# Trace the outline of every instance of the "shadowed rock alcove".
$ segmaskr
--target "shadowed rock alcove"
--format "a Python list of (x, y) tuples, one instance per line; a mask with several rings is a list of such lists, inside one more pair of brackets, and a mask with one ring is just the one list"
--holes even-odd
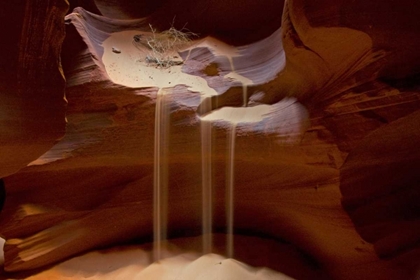
[[(420, 152), (417, 145), (420, 134), (420, 63), (419, 4), (413, 0), (398, 2), (363, 1), (251, 0), (236, 1), (180, 0), (140, 1), (118, 0), (74, 1), (56, 0), (19, 1), (4, 5), (0, 15), (2, 26), (0, 97), (0, 195), (3, 207), (0, 216), (0, 235), (5, 241), (3, 278), (8, 279), (379, 279), (418, 279), (420, 275)], [(156, 46), (165, 35), (164, 30), (177, 30), (189, 35), (189, 40), (161, 51)]]

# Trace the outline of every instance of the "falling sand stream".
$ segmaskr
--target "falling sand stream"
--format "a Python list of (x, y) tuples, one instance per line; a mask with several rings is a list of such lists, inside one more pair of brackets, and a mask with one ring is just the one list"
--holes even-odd
[[(212, 246), (212, 214), (213, 210), (212, 193), (212, 162), (211, 158), (212, 144), (212, 137), (211, 133), (212, 121), (230, 121), (229, 117), (212, 112), (201, 119), (201, 135), (202, 157), (202, 207), (203, 219), (202, 223), (203, 243), (203, 253), (210, 253)], [(236, 123), (232, 121), (230, 133), (228, 133), (228, 139), (226, 181), (226, 231), (227, 235), (226, 246), (226, 256), (232, 259), (234, 250), (233, 232), (234, 224), (234, 163), (235, 145)], [(220, 55), (226, 56), (229, 61), (231, 71), (223, 77), (241, 82), (243, 89), (243, 107), (246, 107), (247, 93), (247, 86), (252, 84), (252, 81), (241, 75), (235, 72), (233, 57), (238, 56), (237, 50), (235, 47), (224, 44), (211, 38), (202, 45), (209, 48), (215, 56)], [(210, 99), (203, 95), (201, 101), (203, 111), (209, 112), (211, 108)], [(234, 113), (237, 108), (229, 108), (230, 114)]]
[[(163, 256), (162, 240), (166, 238), (167, 227), (168, 175), (169, 113), (169, 102), (181, 102), (170, 98), (173, 87), (177, 85), (185, 85), (192, 94), (201, 93), (200, 103), (205, 111), (211, 111), (205, 106), (211, 106), (209, 97), (219, 94), (213, 88), (209, 87), (206, 80), (198, 76), (183, 73), (181, 65), (172, 66), (168, 69), (149, 66), (144, 61), (145, 54), (131, 44), (134, 35), (146, 33), (134, 30), (113, 33), (110, 37), (103, 42), (104, 51), (103, 62), (112, 81), (119, 84), (135, 88), (157, 87), (158, 91), (155, 97), (156, 103), (155, 119), (154, 156), (154, 205), (153, 209), (154, 223), (154, 261), (160, 260)], [(230, 60), (231, 71), (224, 78), (239, 82), (243, 87), (243, 93), (244, 107), (237, 108), (225, 107), (211, 112), (200, 117), (202, 178), (202, 250), (204, 255), (212, 251), (213, 210), (212, 161), (212, 126), (220, 122), (232, 124), (227, 130), (228, 144), (226, 186), (226, 206), (227, 216), (226, 226), (227, 230), (226, 253), (227, 257), (233, 257), (234, 251), (233, 229), (234, 225), (234, 198), (235, 144), (236, 132), (238, 124), (261, 121), (272, 110), (271, 106), (263, 105), (246, 108), (247, 92), (247, 86), (253, 82), (235, 71), (233, 57), (238, 56), (237, 49), (209, 37), (204, 40), (195, 43), (194, 47), (206, 47), (216, 56), (223, 56)], [(112, 52), (116, 48), (120, 52)]]
[(170, 89), (160, 88), (157, 93), (156, 98), (155, 121), (154, 150), (154, 200), (153, 207), (154, 227), (153, 231), (154, 237), (154, 260), (160, 260), (162, 257), (162, 241), (166, 239), (167, 227), (167, 203), (168, 199), (167, 195), (168, 191), (168, 160), (169, 120), (169, 111), (167, 98), (165, 98), (165, 93), (169, 92)]

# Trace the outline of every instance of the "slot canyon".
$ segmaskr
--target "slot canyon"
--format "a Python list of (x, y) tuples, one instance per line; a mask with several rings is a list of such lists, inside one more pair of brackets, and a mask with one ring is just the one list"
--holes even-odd
[(2, 40), (0, 47), (0, 237), (4, 244), (0, 279), (109, 279), (184, 280), (312, 279), (420, 280), (420, 19), (420, 3), (416, 0), (318, 0), (138, 0), (17, 0), (1, 2), (0, 25)]

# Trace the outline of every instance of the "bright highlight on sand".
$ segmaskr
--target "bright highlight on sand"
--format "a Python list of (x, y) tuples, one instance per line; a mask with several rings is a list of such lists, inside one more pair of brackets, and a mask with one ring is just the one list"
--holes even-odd
[[(140, 34), (150, 35), (150, 33), (132, 30), (112, 33), (110, 37), (103, 42), (104, 52), (102, 59), (109, 77), (114, 83), (134, 88), (156, 87), (161, 88), (174, 87), (177, 85), (185, 85), (193, 92), (198, 92), (209, 96), (218, 94), (215, 90), (209, 87), (206, 80), (200, 77), (183, 73), (181, 65), (176, 65), (166, 68), (161, 68), (147, 64), (146, 57), (148, 54), (146, 47), (144, 52), (141, 51), (132, 44), (133, 36)], [(111, 48), (118, 48), (120, 53), (113, 52)]]
[(251, 107), (236, 107), (238, 108), (230, 107), (224, 107), (214, 111), (200, 118), (204, 121), (214, 121), (227, 120), (232, 123), (236, 124), (241, 123), (252, 123), (262, 121), (266, 116), (272, 112), (272, 106), (268, 105), (259, 105)]
[[(142, 52), (132, 44), (133, 36), (140, 34), (150, 35), (150, 33), (133, 30), (114, 33), (106, 40), (103, 42), (104, 52), (102, 59), (108, 75), (113, 82), (129, 87), (138, 88), (154, 87), (163, 88), (175, 87), (177, 85), (186, 85), (191, 92), (199, 92), (203, 98), (218, 94), (213, 88), (209, 87), (206, 80), (201, 77), (187, 74), (182, 72), (182, 65), (177, 65), (162, 69), (152, 65), (148, 65), (144, 58), (148, 55), (146, 48), (144, 52)], [(258, 105), (260, 106), (242, 108), (224, 107), (201, 118), (206, 121), (223, 120), (234, 123), (245, 122), (256, 122), (260, 121), (268, 114), (272, 111), (271, 106), (267, 105)], [(225, 44), (213, 38), (207, 38), (193, 45), (196, 47), (207, 47), (216, 55), (223, 55), (228, 56), (234, 69), (232, 57), (239, 56), (234, 47)], [(244, 88), (244, 92), (246, 92), (246, 87), (253, 84), (251, 80), (233, 71), (224, 77), (240, 82)], [(113, 49), (119, 49), (118, 53), (114, 53)]]

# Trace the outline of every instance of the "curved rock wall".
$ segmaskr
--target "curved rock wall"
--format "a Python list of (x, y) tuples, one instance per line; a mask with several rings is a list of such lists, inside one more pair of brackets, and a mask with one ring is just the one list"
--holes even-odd
[[(214, 226), (217, 231), (226, 228), (225, 197), (230, 136), (235, 126), (235, 228), (238, 232), (265, 236), (289, 242), (310, 257), (315, 266), (301, 261), (301, 255), (294, 260), (303, 269), (286, 271), (290, 276), (302, 279), (327, 276), (336, 279), (412, 279), (417, 265), (418, 247), (418, 153), (416, 147), (419, 126), (420, 90), (418, 81), (417, 36), (413, 27), (417, 10), (409, 8), (415, 1), (405, 1), (397, 10), (389, 1), (376, 10), (378, 3), (292, 0), (288, 1), (246, 2), (166, 1), (156, 5), (143, 1), (150, 15), (141, 19), (142, 11), (133, 9), (129, 1), (96, 1), (83, 3), (92, 11), (97, 8), (103, 15), (96, 15), (78, 7), (66, 17), (67, 33), (61, 58), (66, 79), (67, 123), (65, 136), (52, 147), (55, 140), (62, 136), (64, 127), (63, 81), (59, 56), (66, 5), (60, 1), (30, 2), (20, 5), (21, 34), (10, 39), (20, 47), (1, 46), (14, 54), (0, 61), (17, 70), (16, 75), (4, 71), (9, 83), (2, 83), (2, 112), (0, 124), (8, 133), (0, 136), (0, 169), (8, 196), (1, 215), (0, 232), (5, 239), (5, 270), (16, 271), (38, 268), (96, 248), (137, 239), (150, 239), (152, 234), (154, 147), (157, 104), (167, 104), (169, 138), (165, 140), (168, 187), (168, 235), (172, 237), (198, 233), (201, 227), (202, 121), (214, 119), (210, 127), (211, 157), (214, 191)], [(161, 31), (169, 26), (176, 15), (175, 25), (184, 26), (201, 35), (186, 49), (174, 55), (182, 64), (162, 69), (148, 64), (146, 57), (151, 51), (136, 44), (134, 35), (151, 36), (149, 23)], [(265, 108), (269, 110), (248, 122), (222, 119), (213, 114), (228, 109), (240, 113), (244, 103), (253, 108)], [(287, 269), (287, 265), (277, 265), (276, 269)], [(363, 4), (363, 13), (354, 11)], [(391, 21), (383, 20), (392, 12)], [(390, 24), (402, 20), (402, 25)]]
[(65, 83), (60, 62), (60, 52), (65, 33), (63, 25), (63, 19), (68, 7), (66, 1), (17, 1), (2, 8), (1, 18), (3, 41), (0, 61), (1, 69), (0, 94), (0, 127), (2, 132), (0, 136), (0, 178), (18, 171), (50, 149), (58, 139), (64, 135), (65, 125), (65, 108), (64, 87)]

